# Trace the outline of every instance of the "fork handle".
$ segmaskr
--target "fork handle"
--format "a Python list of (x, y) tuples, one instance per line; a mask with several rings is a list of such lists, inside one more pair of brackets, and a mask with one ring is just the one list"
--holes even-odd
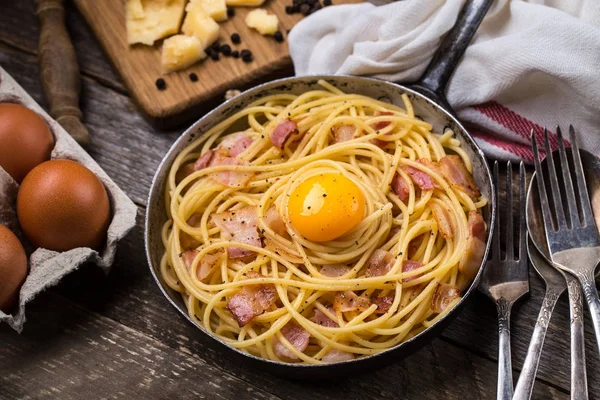
[(499, 341), (498, 377), (497, 390), (497, 400), (509, 400), (512, 398), (513, 390), (513, 385), (511, 361), (510, 330), (510, 318), (512, 303), (507, 301), (503, 298), (497, 301)]
[(586, 272), (583, 272), (577, 275), (582, 287), (583, 292), (590, 311), (594, 327), (596, 339), (599, 351), (600, 351), (600, 300), (596, 286), (595, 281), (594, 271), (590, 271)]
[(553, 310), (561, 293), (553, 290), (546, 290), (546, 292), (542, 305), (532, 336), (531, 340), (521, 373), (517, 382), (513, 399), (516, 400), (527, 400), (531, 398), (536, 375), (548, 325), (552, 315)]
[(586, 369), (585, 352), (584, 327), (582, 291), (576, 278), (566, 272), (567, 287), (569, 296), (570, 307), (571, 323), (571, 399), (576, 400), (588, 400), (588, 395)]

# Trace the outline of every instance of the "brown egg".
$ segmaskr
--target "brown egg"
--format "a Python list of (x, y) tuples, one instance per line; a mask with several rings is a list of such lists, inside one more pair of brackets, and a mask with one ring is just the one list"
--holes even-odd
[(44, 119), (33, 111), (21, 105), (3, 102), (0, 106), (0, 166), (19, 183), (36, 166), (50, 159), (51, 150), (54, 146), (54, 139)]
[(19, 290), (25, 279), (27, 274), (27, 256), (20, 242), (13, 232), (0, 223), (0, 309), (8, 314), (18, 298)]
[(52, 160), (43, 163), (33, 169), (25, 178), (20, 186), (17, 198), (17, 213), (20, 224), (24, 232), (34, 245), (56, 251), (65, 251), (79, 247), (87, 247), (99, 250), (104, 243), (110, 219), (110, 209), (108, 196), (102, 183), (93, 172), (76, 162), (68, 160)]

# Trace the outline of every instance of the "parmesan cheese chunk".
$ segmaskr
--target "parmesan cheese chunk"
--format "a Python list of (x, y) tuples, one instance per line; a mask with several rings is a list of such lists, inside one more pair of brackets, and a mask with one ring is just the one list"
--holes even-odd
[(126, 0), (126, 17), (127, 39), (129, 44), (140, 43), (148, 45), (153, 45), (156, 40), (178, 33), (183, 15), (185, 6), (185, 0)]
[(162, 50), (162, 56), (161, 61), (164, 72), (168, 73), (189, 67), (189, 66), (206, 57), (201, 41), (196, 37), (181, 35), (176, 35), (164, 40)]
[(227, 20), (227, 8), (225, 0), (191, 0), (186, 9), (189, 14), (192, 10), (197, 7), (202, 7), (205, 12), (213, 19), (220, 22)]
[(247, 14), (245, 22), (248, 27), (253, 28), (263, 35), (273, 35), (278, 29), (278, 20), (277, 16), (273, 14), (269, 14), (265, 9), (255, 9)]
[(263, 4), (265, 0), (226, 0), (226, 5), (231, 6), (240, 6), (255, 7), (259, 6)]
[(203, 7), (193, 6), (188, 11), (183, 23), (182, 31), (185, 35), (197, 37), (202, 44), (204, 50), (219, 38), (219, 26), (206, 12)]

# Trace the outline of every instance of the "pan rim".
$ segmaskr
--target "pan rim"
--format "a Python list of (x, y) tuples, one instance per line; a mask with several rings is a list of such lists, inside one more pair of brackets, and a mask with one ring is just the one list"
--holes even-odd
[[(325, 75), (324, 74), (282, 78), (263, 83), (246, 90), (233, 98), (212, 109), (185, 129), (170, 147), (158, 166), (152, 180), (148, 196), (144, 227), (144, 245), (149, 268), (154, 280), (162, 293), (174, 308), (206, 336), (238, 354), (244, 357), (279, 368), (321, 370), (335, 366), (355, 364), (382, 357), (403, 347), (408, 347), (430, 333), (437, 326), (444, 325), (444, 321), (448, 322), (477, 288), (489, 254), (492, 234), (495, 223), (495, 211), (496, 207), (495, 194), (496, 189), (492, 183), (491, 173), (484, 153), (466, 129), (454, 115), (436, 103), (426, 96), (411, 88), (400, 84), (371, 77), (344, 75)], [(173, 152), (206, 120), (211, 118), (220, 111), (230, 107), (232, 103), (267, 89), (272, 86), (294, 83), (295, 81), (318, 80), (324, 80), (329, 81), (343, 78), (388, 85), (395, 89), (418, 97), (433, 106), (443, 117), (451, 119), (462, 131), (461, 136), (468, 141), (470, 146), (482, 163), (485, 169), (484, 173), (485, 181), (490, 190), (490, 197), (488, 201), (490, 217), (490, 224), (487, 228), (485, 253), (477, 273), (470, 285), (461, 298), (449, 311), (433, 324), (416, 335), (385, 350), (371, 355), (366, 355), (356, 359), (333, 363), (316, 364), (288, 363), (265, 359), (242, 351), (232, 346), (207, 332), (192, 320), (186, 311), (179, 307), (167, 292), (156, 273), (153, 264), (150, 246), (150, 208), (156, 203), (155, 198), (164, 195), (164, 188), (157, 188), (156, 184), (166, 167), (167, 160), (171, 157)]]

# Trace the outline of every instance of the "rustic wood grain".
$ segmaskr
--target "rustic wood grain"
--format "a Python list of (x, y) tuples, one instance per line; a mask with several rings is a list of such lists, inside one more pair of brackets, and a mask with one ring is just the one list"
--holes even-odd
[[(250, 49), (254, 56), (254, 61), (246, 63), (239, 58), (221, 56), (221, 60), (215, 61), (208, 58), (198, 64), (179, 72), (164, 75), (160, 63), (160, 46), (128, 45), (125, 23), (125, 10), (122, 0), (101, 1), (85, 0), (73, 0), (92, 28), (112, 62), (139, 105), (152, 120), (164, 123), (166, 118), (170, 117), (169, 124), (178, 119), (188, 108), (201, 105), (201, 103), (230, 89), (239, 87), (258, 78), (262, 77), (291, 64), (287, 42), (279, 43), (269, 36), (264, 36), (246, 26), (244, 17), (254, 8), (235, 7), (235, 16), (219, 24), (221, 29), (220, 42), (230, 44), (234, 50)], [(285, 11), (285, 6), (290, 5), (292, 1), (275, 1), (271, 0), (260, 6), (278, 16), (280, 30), (287, 39), (287, 32), (302, 18), (301, 14), (288, 15)], [(167, 90), (159, 91), (154, 82), (162, 75), (167, 84)], [(232, 33), (239, 33), (243, 42), (239, 45), (231, 44), (229, 38)], [(196, 82), (192, 82), (187, 75), (192, 72), (196, 73), (200, 79)], [(336, 4), (350, 2), (354, 0), (335, 0)]]

